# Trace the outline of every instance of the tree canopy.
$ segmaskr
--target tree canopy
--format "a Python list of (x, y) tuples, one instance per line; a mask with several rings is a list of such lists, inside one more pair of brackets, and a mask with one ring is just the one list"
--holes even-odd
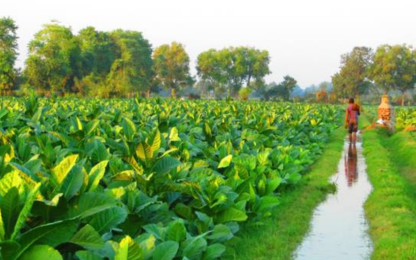
[(373, 54), (371, 48), (365, 47), (356, 47), (349, 53), (345, 54), (341, 56), (341, 67), (340, 72), (335, 74), (332, 78), (332, 82), (334, 87), (334, 91), (338, 96), (343, 97), (352, 96), (356, 96), (360, 94), (365, 93), (368, 87), (368, 70), (372, 62)]
[(245, 47), (239, 47), (237, 48), (232, 47), (219, 50), (212, 49), (202, 53), (198, 56), (197, 63), (197, 70), (198, 74), (202, 79), (210, 81), (215, 85), (219, 87), (224, 86), (228, 89), (235, 95), (242, 86), (251, 86), (253, 78), (256, 81), (262, 81), (266, 75), (270, 74), (269, 63), (270, 63), (270, 59), (268, 51)]
[(332, 83), (324, 82), (317, 87), (303, 89), (297, 86), (297, 81), (292, 77), (286, 75), (281, 83), (266, 83), (266, 76), (270, 74), (270, 56), (268, 51), (249, 47), (231, 47), (220, 49), (210, 49), (199, 54), (196, 63), (197, 78), (192, 76), (190, 70), (190, 58), (183, 44), (176, 42), (161, 45), (154, 50), (148, 40), (144, 38), (141, 32), (129, 30), (100, 31), (90, 26), (73, 33), (72, 29), (55, 22), (44, 25), (42, 29), (35, 34), (28, 46), (29, 54), (22, 72), (20, 68), (14, 68), (17, 57), (17, 26), (11, 18), (0, 18), (0, 90), (7, 95), (20, 88), (19, 92), (24, 94), (29, 89), (34, 89), (40, 94), (46, 95), (55, 94), (84, 96), (115, 97), (125, 97), (140, 93), (150, 97), (151, 92), (158, 92), (162, 96), (170, 95), (163, 89), (170, 89), (173, 97), (176, 90), (180, 94), (196, 97), (200, 94), (211, 97), (223, 98), (227, 95), (260, 98), (275, 98), (287, 101), (294, 97), (308, 99), (315, 98), (315, 92), (325, 93), (330, 100), (334, 101), (338, 99), (365, 94), (380, 94), (379, 88), (386, 93), (391, 90), (402, 93), (402, 104), (404, 104), (405, 92), (414, 89), (416, 82), (416, 49), (407, 45), (383, 45), (378, 47), (375, 52), (369, 47), (354, 47), (351, 52), (342, 55), (340, 70), (332, 76)]
[(81, 62), (81, 50), (77, 40), (73, 35), (70, 28), (55, 23), (45, 25), (42, 30), (36, 33), (35, 37), (29, 44), (29, 56), (26, 62), (26, 67), (24, 72), (28, 79), (29, 83), (39, 90), (47, 93), (51, 91), (56, 92), (70, 92), (74, 82), (74, 78), (80, 76)]
[(297, 81), (292, 77), (288, 75), (286, 75), (281, 83), (277, 84), (272, 82), (269, 86), (268, 97), (278, 97), (286, 101), (288, 101), (289, 100), (292, 93), (297, 84)]
[(101, 32), (92, 27), (88, 27), (80, 31), (78, 35), (73, 34), (71, 28), (62, 26), (56, 23), (45, 25), (43, 29), (36, 34), (34, 39), (29, 44), (29, 54), (24, 73), (28, 80), (29, 84), (42, 93), (76, 93), (85, 94), (90, 92), (94, 94), (106, 97), (127, 95), (133, 92), (142, 91), (150, 88), (154, 78), (153, 61), (151, 57), (152, 49), (150, 43), (144, 38), (140, 32), (117, 30), (110, 32)]
[(174, 90), (179, 90), (179, 89), (193, 84), (193, 80), (190, 74), (189, 63), (189, 57), (185, 50), (184, 46), (181, 43), (174, 42), (168, 46), (168, 44), (162, 45), (155, 49), (153, 55), (155, 74), (156, 72), (156, 82), (164, 87), (164, 88)]
[(378, 47), (374, 56), (374, 61), (370, 71), (370, 76), (378, 86), (383, 89), (386, 94), (388, 90), (394, 89), (401, 91), (403, 95), (402, 104), (404, 104), (404, 91), (414, 88), (416, 81), (416, 51), (406, 45), (396, 45), (392, 46), (388, 45), (383, 45)]
[(11, 18), (0, 18), (0, 90), (5, 90), (7, 91), (12, 89), (14, 85), (16, 78), (16, 71), (14, 67), (15, 62), (17, 58), (17, 32), (16, 32), (18, 28), (15, 23)]
[(116, 58), (112, 64), (108, 78), (109, 87), (112, 89), (112, 93), (120, 95), (124, 93), (128, 93), (148, 90), (151, 86), (154, 76), (153, 65), (153, 61), (151, 57), (152, 51), (150, 43), (144, 38), (140, 32), (132, 31), (124, 31), (120, 29), (110, 33), (111, 38), (115, 43), (117, 47), (116, 54)]

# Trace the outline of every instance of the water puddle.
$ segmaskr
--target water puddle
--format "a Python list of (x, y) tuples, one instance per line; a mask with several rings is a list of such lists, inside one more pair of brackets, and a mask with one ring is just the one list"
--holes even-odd
[(340, 260), (354, 260), (369, 259), (372, 251), (372, 244), (367, 232), (368, 226), (365, 218), (363, 205), (371, 191), (372, 187), (367, 178), (365, 161), (362, 152), (362, 146), (360, 142), (355, 145), (350, 145), (347, 141), (344, 145), (344, 153), (338, 167), (338, 172), (330, 178), (337, 186), (337, 192), (328, 196), (327, 200), (318, 206), (315, 210), (312, 222), (312, 227), (310, 232), (306, 237), (296, 252), (294, 258), (298, 260), (329, 260), (333, 259)]

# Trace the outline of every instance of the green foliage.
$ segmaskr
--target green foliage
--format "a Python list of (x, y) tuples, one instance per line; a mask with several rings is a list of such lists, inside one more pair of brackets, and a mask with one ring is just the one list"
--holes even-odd
[(334, 87), (334, 91), (337, 96), (342, 97), (354, 97), (364, 93), (368, 90), (370, 82), (368, 81), (369, 75), (369, 69), (372, 63), (373, 56), (373, 52), (371, 48), (365, 47), (355, 47), (351, 52), (346, 54), (342, 55), (341, 60), (341, 68), (340, 72), (335, 74), (332, 78), (332, 82)]
[(266, 94), (267, 98), (279, 98), (283, 100), (288, 101), (297, 83), (297, 81), (292, 77), (288, 75), (287, 74), (282, 82), (278, 84), (274, 83), (270, 84), (269, 89)]
[(149, 89), (151, 85), (153, 77), (153, 62), (151, 58), (152, 49), (150, 43), (144, 38), (140, 32), (132, 31), (116, 30), (110, 33), (110, 36), (117, 46), (117, 54), (116, 58), (112, 64), (108, 78), (108, 83), (111, 89), (110, 96), (115, 95), (122, 96), (133, 92), (142, 91)]
[(55, 23), (45, 25), (42, 30), (35, 34), (35, 38), (29, 43), (29, 56), (26, 61), (26, 65), (24, 73), (27, 78), (29, 83), (39, 91), (48, 94), (51, 92), (70, 92), (75, 77), (79, 77), (80, 71), (81, 49), (76, 39), (73, 35), (70, 28)]
[(168, 89), (180, 90), (179, 89), (193, 84), (193, 80), (190, 74), (189, 67), (189, 57), (185, 50), (183, 45), (179, 43), (174, 42), (170, 45), (162, 45), (155, 49), (153, 53), (154, 67), (156, 74), (156, 81), (163, 86)]
[(34, 39), (29, 44), (29, 54), (24, 72), (29, 84), (35, 88), (39, 93), (50, 95), (54, 93), (63, 94), (75, 93), (83, 96), (90, 95), (106, 97), (129, 95), (133, 92), (150, 90), (154, 76), (153, 63), (151, 56), (152, 50), (149, 43), (140, 32), (117, 30), (110, 32), (101, 32), (92, 27), (88, 27), (80, 31), (78, 35), (73, 35), (70, 28), (54, 23), (45, 25), (43, 29), (36, 34)]
[(402, 130), (403, 129), (410, 126), (412, 127), (416, 127), (416, 108), (397, 108), (395, 111), (396, 127), (398, 130)]
[(338, 126), (340, 111), (334, 106), (224, 101), (176, 101), (157, 99), (138, 100), (68, 99), (57, 98), (43, 99), (32, 95), (24, 99), (6, 98), (0, 113), (0, 234), (2, 259), (18, 260), (46, 254), (53, 259), (175, 259), (179, 258), (198, 259), (217, 259), (225, 253), (226, 245), (238, 233), (240, 223), (258, 223), (268, 216), (278, 206), (288, 187), (294, 187), (310, 164), (315, 160), (332, 131)]
[(198, 56), (197, 67), (198, 75), (204, 80), (210, 82), (218, 88), (224, 87), (230, 90), (233, 95), (237, 94), (242, 85), (250, 86), (253, 78), (257, 81), (262, 81), (264, 77), (270, 73), (269, 66), (270, 58), (268, 52), (246, 47), (241, 47), (233, 48), (225, 48), (227, 49), (217, 50), (212, 49), (202, 53)]
[(252, 93), (252, 89), (251, 89), (247, 87), (243, 88), (242, 87), (239, 91), (239, 94), (240, 100), (246, 101), (248, 100), (251, 93)]
[[(403, 94), (406, 90), (414, 88), (416, 82), (416, 52), (413, 48), (406, 45), (396, 45), (392, 46), (388, 45), (383, 45), (378, 47), (374, 56), (374, 61), (370, 71), (370, 76), (379, 87), (383, 89), (385, 93), (389, 90), (400, 90)], [(402, 103), (404, 105), (404, 98)]]
[(17, 72), (14, 67), (15, 62), (17, 58), (17, 30), (18, 28), (13, 20), (5, 17), (6, 18), (0, 18), (0, 91), (10, 91), (14, 86), (16, 80)]

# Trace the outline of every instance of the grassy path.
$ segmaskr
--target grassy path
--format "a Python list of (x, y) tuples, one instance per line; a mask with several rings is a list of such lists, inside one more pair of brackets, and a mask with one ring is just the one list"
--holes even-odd
[(292, 190), (286, 191), (281, 200), (281, 204), (271, 218), (265, 221), (263, 226), (248, 228), (242, 232), (240, 240), (235, 243), (234, 247), (236, 251), (236, 255), (235, 259), (248, 260), (260, 260), (265, 259), (269, 260), (282, 259), (286, 260), (291, 258), (293, 252), (302, 241), (303, 238), (309, 229), (313, 212), (317, 205), (323, 201), (328, 193), (334, 191), (334, 186), (328, 182), (330, 176), (336, 172), (343, 148), (345, 133), (344, 128), (339, 128), (334, 133), (321, 157), (313, 164), (308, 172), (303, 178), (301, 183)]
[[(413, 137), (405, 133), (398, 133), (390, 137), (386, 131), (378, 129), (365, 132), (363, 136), (364, 146), (364, 153), (366, 158), (367, 170), (370, 180), (373, 185), (373, 191), (370, 196), (365, 205), (366, 216), (370, 225), (370, 235), (374, 244), (374, 251), (371, 259), (398, 259), (402, 260), (407, 259), (416, 259), (416, 166), (416, 146)], [(414, 148), (406, 147), (411, 144)]]

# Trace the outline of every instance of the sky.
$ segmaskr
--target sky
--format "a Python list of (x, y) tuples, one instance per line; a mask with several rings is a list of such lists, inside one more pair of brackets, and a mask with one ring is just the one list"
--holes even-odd
[(16, 66), (22, 67), (27, 56), (27, 45), (37, 31), (52, 20), (58, 20), (63, 26), (70, 26), (75, 34), (82, 28), (93, 25), (97, 30), (106, 31), (120, 29), (141, 31), (154, 47), (174, 41), (184, 44), (191, 60), (192, 73), (196, 75), (195, 66), (198, 54), (212, 48), (219, 49), (232, 46), (246, 46), (268, 50), (271, 57), (270, 68), (272, 72), (265, 80), (280, 82), (286, 74), (295, 78), (300, 86), (304, 87), (331, 80), (331, 76), (339, 70), (341, 55), (350, 51), (356, 46), (366, 46), (375, 49), (382, 44), (407, 44), (416, 46), (416, 1), (410, 0), (242, 0), (112, 0), (0, 0), (0, 17), (12, 17), (19, 27), (19, 58)]

